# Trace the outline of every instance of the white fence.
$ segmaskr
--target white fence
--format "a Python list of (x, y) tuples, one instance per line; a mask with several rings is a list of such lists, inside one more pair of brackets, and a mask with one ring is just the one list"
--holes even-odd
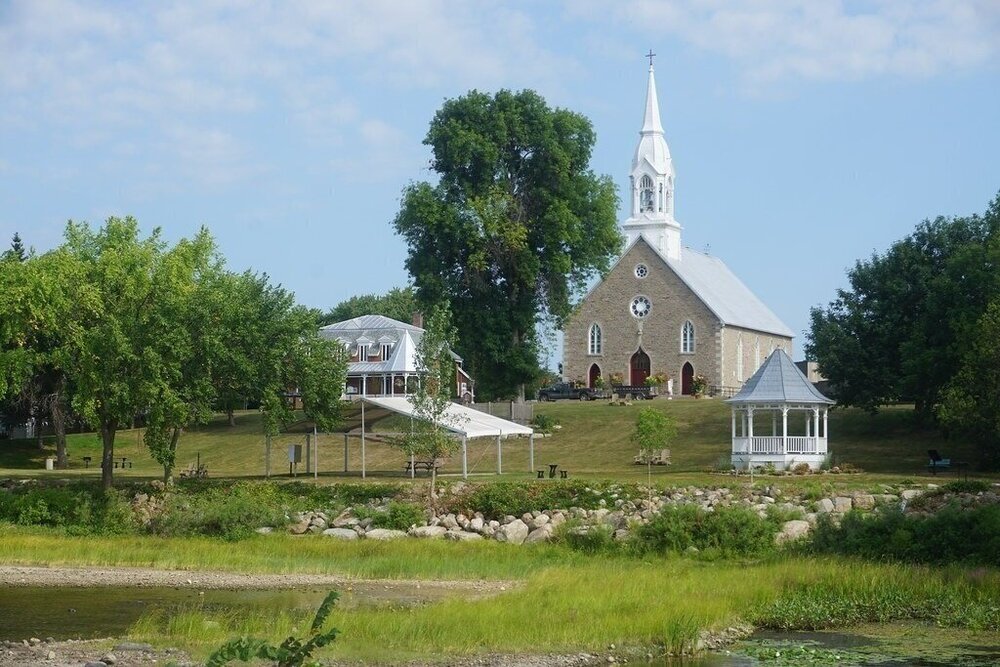
[(779, 455), (786, 454), (825, 454), (827, 450), (827, 438), (822, 438), (803, 436), (754, 436), (753, 438), (741, 437), (734, 438), (732, 444), (732, 453), (737, 454), (747, 454), (749, 445), (751, 454)]

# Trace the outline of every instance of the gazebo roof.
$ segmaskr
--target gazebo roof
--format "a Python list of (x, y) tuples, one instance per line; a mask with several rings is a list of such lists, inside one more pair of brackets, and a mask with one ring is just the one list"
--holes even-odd
[(757, 371), (744, 385), (737, 395), (725, 402), (734, 404), (801, 404), (831, 405), (836, 403), (818, 391), (782, 349), (778, 348), (769, 356)]

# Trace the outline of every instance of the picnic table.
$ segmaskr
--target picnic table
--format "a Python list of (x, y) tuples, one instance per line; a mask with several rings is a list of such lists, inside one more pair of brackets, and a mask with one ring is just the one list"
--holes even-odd
[(423, 470), (429, 472), (432, 470), (439, 470), (441, 467), (441, 462), (433, 460), (412, 460), (407, 462), (404, 471), (408, 473)]
[(116, 460), (114, 462), (114, 467), (119, 469), (119, 467), (123, 469), (127, 467), (132, 468), (134, 463), (126, 457), (122, 456), (120, 461)]

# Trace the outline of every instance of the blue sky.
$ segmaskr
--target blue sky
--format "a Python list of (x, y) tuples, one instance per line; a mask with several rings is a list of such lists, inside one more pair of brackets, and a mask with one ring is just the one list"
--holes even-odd
[(1000, 189), (1000, 7), (996, 0), (839, 2), (819, 0), (645, 0), (541, 2), (151, 2), (0, 1), (0, 244), (16, 232), (39, 251), (58, 245), (66, 219), (99, 222), (108, 216), (130, 214), (174, 240), (208, 225), (233, 269), (254, 268), (294, 291), (302, 303), (326, 309), (354, 293), (381, 292), (406, 283), (405, 247), (390, 229), (404, 185), (431, 177), (423, 136), (442, 100), (479, 90), (534, 88), (550, 102), (588, 115), (598, 133), (592, 167), (625, 185), (643, 110), (647, 49), (654, 49), (663, 122), (677, 170), (676, 212), (687, 245), (719, 255), (795, 332), (799, 358), (810, 306), (829, 302), (855, 260), (884, 249), (928, 216), (981, 212)]

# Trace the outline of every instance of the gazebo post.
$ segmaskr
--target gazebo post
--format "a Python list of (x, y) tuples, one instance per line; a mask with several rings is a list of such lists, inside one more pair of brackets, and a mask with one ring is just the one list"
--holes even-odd
[(813, 421), (814, 425), (813, 432), (813, 437), (815, 438), (816, 446), (816, 451), (818, 454), (819, 436), (819, 408), (815, 407), (813, 410)]
[(534, 433), (532, 432), (529, 437), (529, 473), (534, 473)]
[(731, 411), (731, 431), (732, 435), (731, 436), (734, 441), (736, 438), (736, 410), (734, 406)]
[(828, 440), (828, 408), (823, 409), (823, 437)]
[(788, 409), (787, 405), (783, 405), (781, 409), (782, 413), (782, 454), (784, 455), (787, 451), (787, 440), (788, 418), (787, 420), (788, 413)]
[(467, 460), (467, 436), (462, 436), (462, 471), (463, 479), (467, 479), (468, 475)]

